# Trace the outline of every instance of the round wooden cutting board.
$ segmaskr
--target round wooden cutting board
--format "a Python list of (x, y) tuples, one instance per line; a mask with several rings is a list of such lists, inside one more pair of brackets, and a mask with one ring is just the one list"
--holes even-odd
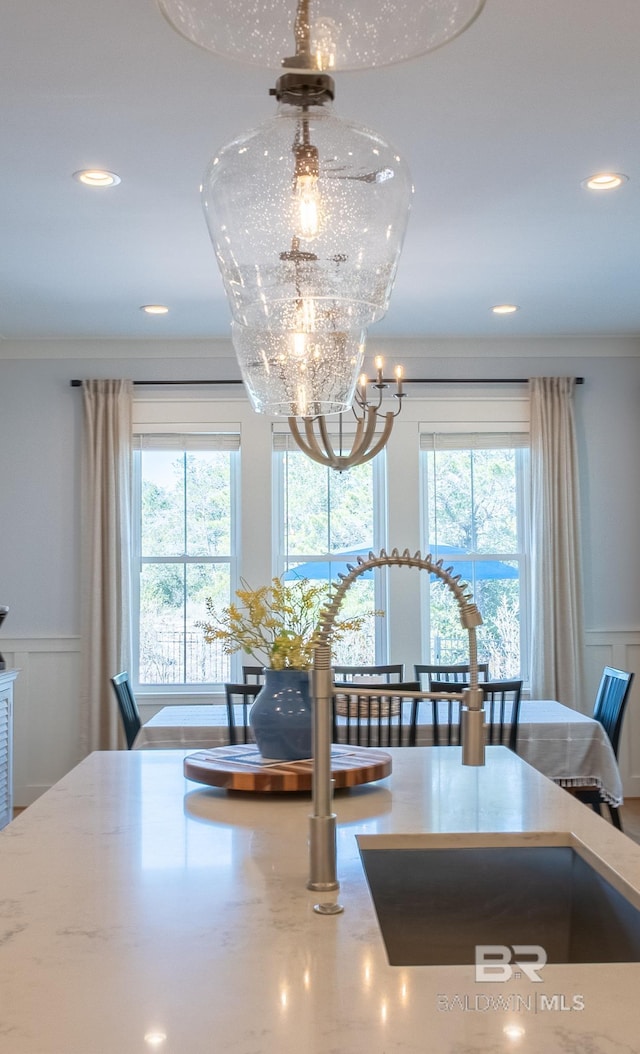
[[(198, 751), (184, 758), (184, 776), (195, 782), (235, 791), (266, 792), (299, 792), (312, 790), (313, 759), (297, 761), (276, 761), (263, 759), (254, 745), (238, 745)], [(331, 753), (332, 775), (335, 790), (383, 779), (392, 772), (392, 760), (390, 755), (378, 749), (332, 745)]]

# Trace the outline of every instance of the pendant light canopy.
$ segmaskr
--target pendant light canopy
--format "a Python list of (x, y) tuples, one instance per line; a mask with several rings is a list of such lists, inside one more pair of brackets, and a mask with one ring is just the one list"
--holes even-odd
[[(411, 59), (436, 49), (462, 33), (476, 18), (484, 6), (484, 0), (376, 0), (279, 0), (157, 0), (162, 12), (175, 29), (188, 39), (214, 53), (269, 69), (314, 69), (332, 72), (375, 68)], [(306, 18), (309, 26), (308, 48), (295, 48), (296, 54), (292, 56), (292, 27)]]
[(203, 204), (233, 317), (232, 336), (243, 378), (254, 409), (276, 415), (297, 416), (338, 413), (350, 407), (358, 374), (362, 367), (367, 327), (386, 313), (407, 221), (412, 187), (406, 163), (380, 136), (356, 124), (336, 118), (331, 111), (333, 88), (330, 77), (287, 74), (277, 82), (278, 114), (256, 130), (240, 136), (214, 156), (203, 178)]

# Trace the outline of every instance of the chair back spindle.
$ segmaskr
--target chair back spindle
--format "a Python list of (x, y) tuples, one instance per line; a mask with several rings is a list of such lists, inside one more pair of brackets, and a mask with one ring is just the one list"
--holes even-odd
[[(518, 680), (481, 681), (480, 686), (484, 695), (484, 703), (486, 731), (486, 742), (490, 745), (504, 745), (516, 753), (522, 688), (523, 682)], [(460, 700), (431, 700), (432, 707), (433, 735), (434, 745), (461, 745)], [(444, 694), (462, 691), (468, 687), (468, 683), (445, 681), (431, 681), (430, 692)], [(442, 714), (446, 709), (446, 719)]]

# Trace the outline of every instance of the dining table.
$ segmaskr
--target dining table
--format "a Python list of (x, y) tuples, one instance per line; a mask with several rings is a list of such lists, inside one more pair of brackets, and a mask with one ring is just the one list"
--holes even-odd
[[(526, 699), (521, 701), (517, 753), (523, 760), (562, 787), (585, 786), (596, 788), (604, 800), (614, 807), (623, 803), (622, 779), (611, 743), (601, 723), (555, 700), (536, 700)], [(142, 726), (133, 744), (133, 749), (208, 749), (230, 744), (226, 705), (203, 703), (165, 706)], [(427, 709), (418, 718), (416, 746), (429, 746), (433, 745), (433, 728)], [(243, 723), (241, 707), (237, 707), (236, 724), (239, 729)], [(408, 699), (403, 705), (410, 707), (411, 703)]]

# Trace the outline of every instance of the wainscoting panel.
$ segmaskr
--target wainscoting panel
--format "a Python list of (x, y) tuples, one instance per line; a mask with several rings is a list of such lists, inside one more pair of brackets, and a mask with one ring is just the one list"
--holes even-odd
[(19, 671), (14, 688), (14, 806), (20, 807), (28, 806), (62, 777), (81, 760), (79, 744), (79, 706), (80, 640), (72, 637), (56, 638), (7, 639), (2, 637), (2, 653), (8, 667)]
[(640, 630), (618, 630), (614, 631), (590, 631), (585, 634), (585, 657), (587, 698), (589, 703), (584, 712), (591, 713), (603, 667), (607, 665), (635, 673), (622, 730), (619, 753), (619, 762), (626, 797), (640, 798)]

